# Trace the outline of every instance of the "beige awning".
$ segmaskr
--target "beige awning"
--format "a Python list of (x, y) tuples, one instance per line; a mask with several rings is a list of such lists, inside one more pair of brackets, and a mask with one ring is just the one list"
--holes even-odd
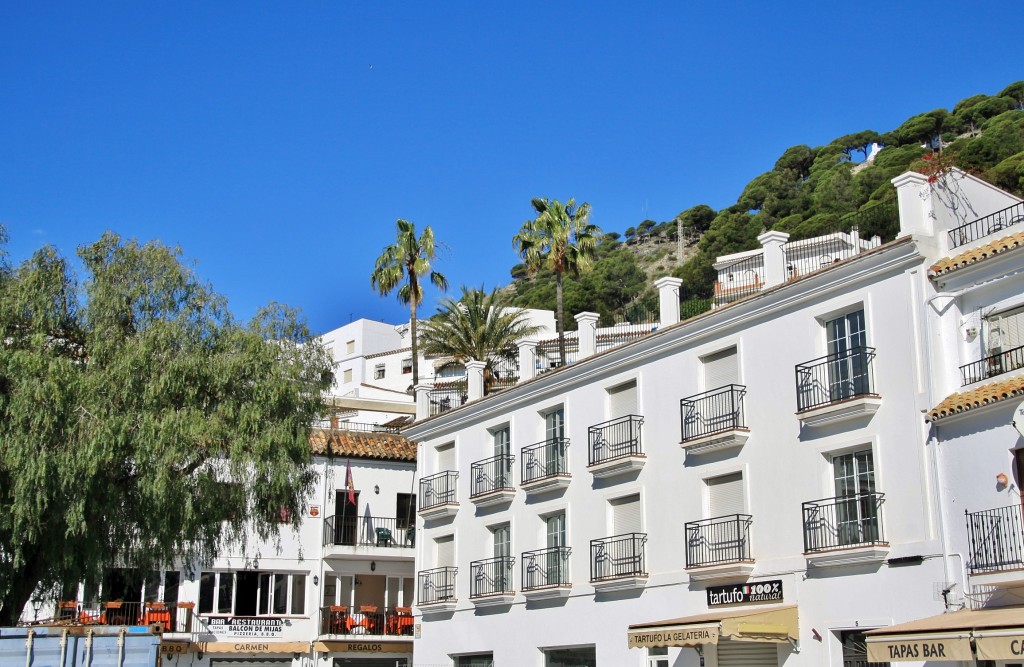
[(931, 661), (972, 661), (971, 639), (975, 640), (978, 659), (997, 659), (1018, 658), (1024, 655), (1024, 607), (1017, 606), (952, 612), (866, 632), (868, 658), (870, 662)]
[(229, 653), (260, 654), (280, 654), (307, 653), (310, 649), (310, 642), (282, 642), (247, 638), (243, 640), (233, 641), (207, 642), (194, 642), (189, 645), (189, 651), (214, 654)]
[(628, 646), (632, 648), (697, 646), (703, 644), (716, 644), (722, 639), (737, 641), (771, 642), (782, 643), (798, 639), (799, 633), (798, 613), (795, 604), (758, 610), (745, 609), (741, 610), (734, 609), (717, 611), (681, 618), (630, 625), (628, 629)]

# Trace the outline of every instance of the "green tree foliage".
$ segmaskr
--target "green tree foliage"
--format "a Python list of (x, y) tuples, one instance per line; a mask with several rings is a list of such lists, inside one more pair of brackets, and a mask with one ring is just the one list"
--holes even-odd
[(507, 297), (501, 295), (496, 290), (488, 293), (482, 288), (470, 289), (462, 286), (460, 299), (445, 298), (436, 316), (424, 322), (420, 331), (421, 350), (426, 354), (451, 357), (462, 363), (471, 360), (485, 361), (485, 394), (494, 382), (494, 364), (497, 359), (517, 353), (515, 345), (520, 340), (538, 333), (541, 328), (530, 324), (527, 314), (522, 310), (511, 306)]
[(67, 582), (98, 581), (105, 568), (130, 564), (145, 571), (179, 559), (191, 562), (213, 558), (229, 542), (245, 545), (249, 536), (271, 539), (279, 530), (276, 518), (286, 509), (297, 523), (315, 480), (308, 441), (311, 424), (322, 414), (322, 394), (331, 384), (331, 360), (294, 312), (278, 305), (264, 309), (247, 325), (234, 322), (222, 299), (181, 263), (179, 251), (156, 243), (139, 244), (108, 233), (95, 243), (78, 248), (85, 279), (80, 283), (68, 260), (46, 246), (15, 268), (0, 266), (0, 561), (0, 626), (12, 626), (35, 590), (56, 591)]
[(994, 165), (1024, 149), (1024, 111), (1012, 110), (1007, 111), (984, 122), (982, 126), (983, 132), (981, 136), (974, 139), (958, 154), (962, 165), (979, 171)]
[(684, 234), (691, 236), (697, 236), (701, 235), (708, 230), (716, 215), (715, 210), (705, 204), (701, 204), (690, 208), (680, 213), (677, 217)]
[(998, 97), (1006, 97), (1010, 99), (1014, 102), (1014, 109), (1020, 110), (1024, 110), (1024, 81), (1018, 81), (1012, 84), (1011, 84), (998, 93)]
[(996, 185), (1005, 189), (1018, 192), (1024, 192), (1024, 152), (1020, 152), (1003, 160), (998, 164), (986, 173), (986, 178)]
[(525, 222), (519, 232), (513, 238), (513, 245), (531, 271), (535, 272), (544, 267), (551, 269), (555, 274), (556, 288), (556, 322), (558, 333), (560, 359), (566, 359), (564, 335), (563, 275), (577, 277), (591, 268), (595, 257), (598, 239), (602, 233), (599, 227), (589, 222), (591, 207), (587, 202), (577, 205), (572, 197), (564, 205), (561, 201), (535, 197), (530, 203), (537, 214), (536, 218)]
[(447, 290), (449, 282), (443, 275), (431, 269), (432, 262), (436, 259), (436, 245), (432, 229), (428, 225), (417, 238), (414, 223), (399, 218), (396, 222), (397, 233), (395, 242), (385, 247), (376, 261), (371, 277), (371, 284), (383, 296), (397, 289), (397, 296), (400, 302), (409, 305), (412, 355), (412, 386), (418, 385), (418, 363), (417, 308), (423, 297), (421, 280), (426, 279), (440, 289)]

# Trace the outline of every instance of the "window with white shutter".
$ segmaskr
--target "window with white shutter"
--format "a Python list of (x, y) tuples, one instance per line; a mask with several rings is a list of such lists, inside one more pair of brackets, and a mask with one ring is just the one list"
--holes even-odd
[(637, 393), (637, 384), (635, 380), (609, 389), (608, 392), (609, 419), (615, 419), (631, 415), (638, 414)]
[(1024, 345), (1024, 308), (1020, 308), (988, 316), (988, 336), (987, 347), (989, 354), (996, 354)]
[(706, 356), (701, 358), (704, 371), (705, 390), (708, 391), (732, 384), (739, 384), (739, 375), (737, 350), (735, 346)]
[(451, 471), (456, 470), (455, 451), (455, 446), (453, 442), (436, 447), (437, 452), (438, 472)]
[(742, 473), (738, 472), (706, 480), (708, 496), (709, 518), (713, 518), (746, 513)]
[(640, 496), (636, 494), (620, 498), (614, 499), (609, 502), (612, 515), (612, 535), (619, 535), (642, 532), (642, 520)]
[(436, 567), (441, 567), (454, 566), (455, 561), (454, 544), (454, 534), (435, 538)]

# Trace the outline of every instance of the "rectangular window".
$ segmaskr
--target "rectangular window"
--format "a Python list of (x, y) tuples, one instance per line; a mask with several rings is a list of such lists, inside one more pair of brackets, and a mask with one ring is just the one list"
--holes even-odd
[[(199, 613), (244, 616), (281, 615), (305, 615), (306, 574), (294, 574), (251, 571), (231, 572), (202, 572), (200, 579)], [(325, 575), (325, 602), (333, 598), (333, 590), (328, 599), (328, 585), (334, 586), (333, 576), (329, 584)]]
[(447, 443), (447, 444), (436, 447), (438, 467), (437, 470), (439, 472), (455, 470), (456, 466), (455, 455), (455, 447), (454, 443)]
[(545, 439), (550, 442), (551, 441), (564, 439), (565, 424), (564, 413), (564, 408), (559, 407), (544, 414), (545, 422)]
[(415, 527), (416, 509), (416, 494), (397, 493), (396, 496), (396, 522), (397, 528), (401, 531), (406, 531)]
[(566, 546), (566, 535), (565, 512), (561, 512), (551, 515), (545, 518), (546, 535), (546, 546), (549, 548), (561, 547)]
[(401, 370), (402, 374), (408, 374), (412, 372), (412, 358), (408, 358), (401, 361)]
[(491, 528), (493, 543), (493, 556), (496, 558), (509, 557), (511, 554), (511, 535), (509, 523), (504, 523)]
[(873, 457), (871, 449), (834, 456), (832, 460), (836, 499), (836, 528), (839, 545), (850, 545), (878, 541), (880, 533), (879, 529), (878, 506), (876, 501)]
[(379, 380), (385, 378), (385, 364), (376, 364), (374, 370), (374, 379)]
[(479, 654), (458, 656), (454, 656), (454, 667), (494, 667), (493, 653), (486, 653), (484, 654)]
[(217, 592), (218, 598), (217, 609), (218, 613), (225, 614), (229, 614), (233, 612), (232, 604), (234, 589), (234, 573), (229, 573), (221, 572), (218, 576), (218, 583)]
[(639, 493), (609, 501), (612, 515), (612, 535), (621, 535), (631, 533), (642, 533), (641, 503)]
[(355, 353), (355, 340), (350, 340), (346, 342), (346, 354), (351, 355)]
[(987, 356), (1007, 351), (1024, 345), (1024, 309), (1020, 308), (1003, 312), (986, 318), (988, 326), (988, 339), (985, 344)]
[(292, 575), (291, 588), (291, 604), (290, 613), (293, 615), (305, 615), (306, 575), (301, 574)]
[(739, 384), (738, 354), (735, 346), (713, 353), (701, 358), (704, 375), (704, 391), (709, 391), (732, 384)]
[(493, 448), (494, 456), (508, 456), (510, 453), (510, 427), (506, 425), (491, 431), (493, 443)]
[(637, 384), (635, 380), (607, 390), (608, 400), (608, 415), (610, 419), (615, 419), (632, 415), (638, 414), (637, 393)]
[(179, 598), (180, 576), (180, 572), (174, 571), (166, 571), (164, 574), (164, 582), (163, 601), (171, 605), (177, 604)]
[(587, 647), (575, 648), (551, 649), (545, 650), (545, 667), (597, 667), (596, 652), (596, 648), (592, 646)]
[(708, 499), (708, 518), (714, 518), (739, 514), (745, 514), (745, 503), (743, 479), (741, 471), (706, 480)]
[(200, 579), (200, 588), (198, 612), (201, 614), (208, 613), (212, 613), (216, 588), (216, 573), (210, 572), (202, 572)]
[(435, 539), (435, 545), (436, 567), (444, 567), (453, 566), (455, 558), (454, 547), (454, 535), (441, 536)]
[(353, 381), (353, 373), (352, 369), (345, 369), (343, 372), (343, 383), (349, 383)]
[(828, 356), (829, 354), (828, 369), (829, 397), (832, 402), (868, 393), (869, 385), (867, 345), (864, 312), (862, 309), (825, 322)]

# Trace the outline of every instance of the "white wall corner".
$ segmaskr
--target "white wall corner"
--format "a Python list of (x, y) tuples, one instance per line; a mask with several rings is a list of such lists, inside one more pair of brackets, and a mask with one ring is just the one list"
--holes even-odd
[(486, 362), (477, 360), (470, 360), (465, 363), (467, 372), (468, 392), (468, 400), (474, 400), (484, 397), (484, 370), (486, 366)]
[(429, 392), (433, 389), (433, 385), (429, 383), (421, 383), (414, 387), (416, 402), (416, 420), (418, 421), (426, 418), (429, 414)]
[(668, 326), (679, 322), (680, 318), (680, 304), (679, 289), (682, 284), (682, 279), (668, 276), (655, 280), (654, 284), (659, 293), (660, 327)]
[(600, 315), (592, 312), (581, 312), (574, 317), (578, 324), (578, 342), (579, 346), (578, 355), (578, 359), (583, 359), (592, 356), (596, 353), (596, 335), (597, 325)]
[(766, 231), (756, 238), (763, 247), (764, 283), (766, 288), (782, 284), (786, 281), (787, 276), (785, 255), (783, 251), (783, 245), (789, 240), (789, 234), (781, 231)]

